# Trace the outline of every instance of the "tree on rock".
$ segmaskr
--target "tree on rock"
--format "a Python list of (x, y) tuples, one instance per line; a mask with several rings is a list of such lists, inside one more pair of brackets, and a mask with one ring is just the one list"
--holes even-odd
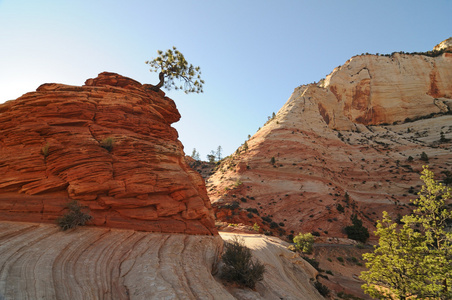
[[(201, 79), (200, 74), (201, 74), (200, 67), (195, 67), (191, 64), (189, 65), (183, 54), (174, 47), (164, 52), (158, 49), (158, 57), (145, 62), (151, 66), (150, 72), (159, 72), (159, 78), (160, 82), (154, 86), (154, 90), (158, 90), (162, 87), (170, 91), (173, 87), (177, 90), (184, 90), (185, 93), (203, 93), (203, 88), (204, 80)], [(174, 82), (175, 79), (183, 82), (183, 85), (178, 85)]]

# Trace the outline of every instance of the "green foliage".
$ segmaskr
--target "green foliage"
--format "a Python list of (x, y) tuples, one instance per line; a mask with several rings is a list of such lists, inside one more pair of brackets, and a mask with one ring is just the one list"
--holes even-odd
[(199, 161), (200, 159), (200, 155), (198, 151), (197, 152), (196, 148), (193, 148), (193, 150), (191, 156), (194, 160)]
[(216, 152), (212, 150), (211, 150), (210, 154), (207, 155), (207, 160), (208, 158), (209, 163), (215, 163), (216, 161)]
[[(195, 67), (191, 64), (189, 65), (183, 54), (174, 47), (164, 52), (158, 49), (158, 57), (145, 63), (151, 66), (150, 72), (159, 72), (160, 83), (155, 87), (160, 88), (161, 86), (170, 91), (173, 87), (177, 90), (184, 90), (185, 93), (203, 93), (203, 88), (204, 80), (202, 80), (200, 74), (201, 74), (200, 67)], [(184, 81), (184, 85), (177, 86), (174, 80)]]
[(424, 152), (422, 152), (420, 158), (420, 160), (427, 162), (428, 162), (429, 159), (427, 154)]
[(307, 233), (303, 234), (304, 233), (299, 233), (298, 235), (293, 238), (293, 240), (295, 244), (296, 249), (304, 253), (308, 254), (312, 253), (312, 248), (314, 241), (314, 237), (311, 233)]
[(318, 291), (321, 295), (325, 297), (329, 295), (330, 291), (329, 288), (318, 281), (315, 281), (314, 284), (314, 286)]
[(244, 183), (239, 179), (241, 178), (237, 178), (237, 179), (234, 183), (234, 187), (238, 187), (242, 185)]
[(46, 143), (41, 149), (41, 153), (43, 154), (44, 158), (48, 158), (47, 157), (49, 153), (49, 143)]
[(337, 208), (338, 211), (343, 213), (344, 212), (344, 208), (341, 204), (337, 204), (336, 208)]
[(317, 270), (320, 271), (321, 269), (319, 267), (320, 262), (319, 264), (319, 262), (314, 259), (316, 258), (310, 258), (305, 256), (301, 257), (310, 264)]
[(275, 157), (272, 157), (270, 161), (271, 164), (274, 165), (276, 161), (275, 162)]
[(259, 233), (260, 229), (260, 226), (256, 223), (254, 223), (253, 228), (254, 231), (258, 233)]
[(243, 150), (246, 152), (248, 149), (248, 144), (246, 140), (243, 145)]
[(57, 223), (61, 228), (64, 231), (68, 229), (74, 228), (78, 226), (82, 226), (86, 224), (86, 222), (87, 222), (92, 219), (92, 216), (91, 216), (87, 213), (83, 211), (82, 212), (82, 208), (77, 201), (73, 200), (68, 205), (68, 212), (61, 217), (57, 219)]
[(222, 158), (222, 148), (220, 144), (217, 148), (216, 155), (217, 162), (218, 160), (219, 162)]
[(245, 246), (243, 240), (235, 236), (232, 240), (225, 243), (225, 252), (222, 257), (224, 265), (221, 276), (225, 280), (238, 283), (240, 285), (254, 289), (257, 282), (263, 280), (263, 276), (265, 271), (265, 266), (258, 261), (253, 261), (251, 250)]
[(351, 220), (353, 225), (345, 227), (345, 232), (349, 238), (360, 242), (365, 243), (369, 237), (370, 236), (367, 228), (362, 225), (362, 220), (358, 219), (357, 215), (355, 214), (351, 216)]
[(101, 147), (105, 149), (109, 152), (111, 152), (113, 149), (114, 139), (112, 137), (108, 137), (104, 139), (100, 142)]
[(404, 299), (411, 297), (422, 299), (428, 298), (435, 299), (452, 299), (452, 293), (452, 244), (452, 233), (450, 229), (452, 218), (452, 212), (448, 210), (446, 202), (451, 200), (452, 189), (436, 181), (433, 174), (425, 165), (421, 178), (424, 183), (418, 199), (412, 201), (416, 208), (411, 215), (402, 216), (401, 227), (389, 217), (388, 213), (384, 212), (382, 221), (378, 221), (376, 234), (379, 238), (379, 243), (375, 248), (373, 253), (364, 254), (363, 258), (367, 261), (366, 266), (369, 270), (361, 273), (361, 278), (366, 282), (362, 287), (366, 293), (373, 297), (381, 299)]

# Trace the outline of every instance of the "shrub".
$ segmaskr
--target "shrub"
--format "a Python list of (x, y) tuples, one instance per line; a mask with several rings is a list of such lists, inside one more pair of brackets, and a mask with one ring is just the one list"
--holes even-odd
[(356, 214), (353, 214), (351, 218), (353, 225), (345, 227), (345, 233), (347, 234), (348, 238), (355, 240), (359, 242), (365, 243), (369, 237), (370, 236), (367, 228), (362, 225), (362, 220), (358, 219)]
[(251, 250), (245, 246), (243, 240), (235, 236), (231, 241), (225, 243), (225, 252), (222, 257), (224, 264), (221, 277), (228, 281), (237, 283), (240, 285), (254, 289), (257, 282), (263, 280), (263, 276), (265, 271), (265, 266), (257, 260), (253, 262)]
[(272, 222), (272, 220), (269, 216), (266, 216), (262, 217), (262, 219), (263, 221), (268, 223)]
[(319, 262), (317, 261), (313, 258), (312, 259), (308, 257), (304, 256), (302, 258), (310, 264), (317, 270), (320, 271), (321, 269), (319, 267)]
[(254, 231), (258, 233), (259, 233), (260, 229), (260, 226), (256, 223), (254, 223), (253, 228)]
[(57, 223), (61, 228), (64, 231), (68, 229), (74, 228), (78, 226), (82, 226), (86, 224), (86, 222), (87, 222), (93, 218), (89, 214), (82, 211), (82, 208), (77, 201), (73, 200), (68, 205), (68, 207), (69, 211), (61, 217), (57, 219)]
[(46, 143), (41, 149), (41, 153), (43, 154), (44, 158), (48, 158), (47, 157), (49, 153), (49, 143)]
[(298, 235), (293, 238), (293, 240), (295, 244), (296, 249), (304, 253), (310, 254), (312, 251), (312, 246), (314, 242), (314, 238), (312, 234), (311, 233), (307, 233), (303, 234), (304, 233), (299, 233)]
[(427, 162), (429, 161), (428, 155), (424, 152), (422, 152), (420, 158), (420, 160)]
[(108, 137), (104, 139), (100, 142), (101, 147), (105, 149), (109, 152), (111, 152), (113, 149), (114, 139), (112, 137)]
[(344, 212), (344, 208), (341, 204), (337, 204), (337, 209), (338, 211), (343, 213)]
[(329, 295), (330, 291), (328, 287), (317, 281), (314, 283), (314, 287), (318, 290), (321, 295), (325, 297)]

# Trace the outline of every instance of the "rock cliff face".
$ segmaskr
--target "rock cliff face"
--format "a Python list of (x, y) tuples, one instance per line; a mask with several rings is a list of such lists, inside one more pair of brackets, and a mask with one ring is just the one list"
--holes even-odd
[[(351, 224), (350, 218), (352, 214), (358, 214), (370, 232), (383, 210), (391, 212), (394, 217), (410, 211), (409, 200), (415, 198), (420, 186), (419, 172), (424, 164), (428, 164), (440, 179), (451, 174), (452, 166), (452, 53), (443, 53), (437, 56), (402, 54), (397, 53), (389, 56), (365, 55), (354, 57), (338, 68), (319, 83), (298, 87), (278, 113), (234, 154), (224, 160), (214, 175), (209, 178), (207, 186), (218, 219), (231, 223), (258, 224), (262, 229), (288, 235), (293, 233), (314, 231), (325, 237), (344, 237), (344, 227)], [(429, 161), (421, 160), (422, 151), (426, 153)]]
[(178, 139), (177, 131), (170, 124), (178, 121), (180, 116), (175, 104), (161, 92), (153, 92), (148, 86), (117, 74), (104, 72), (94, 79), (88, 79), (83, 86), (71, 86), (60, 84), (43, 84), (37, 90), (0, 106), (0, 220), (39, 222), (52, 222), (64, 213), (69, 200), (78, 200), (81, 205), (89, 207), (93, 225), (158, 232), (198, 234), (216, 234), (213, 218), (203, 179), (185, 163), (182, 143)]
[(353, 129), (355, 123), (368, 125), (391, 124), (395, 122), (402, 122), (408, 119), (415, 119), (433, 113), (447, 113), (452, 105), (452, 53), (445, 53), (436, 57), (431, 57), (424, 55), (413, 55), (396, 53), (390, 56), (363, 55), (354, 57), (342, 66), (337, 68), (317, 87), (310, 86), (305, 92), (305, 96), (320, 99), (317, 104), (326, 124), (332, 129), (345, 130)]

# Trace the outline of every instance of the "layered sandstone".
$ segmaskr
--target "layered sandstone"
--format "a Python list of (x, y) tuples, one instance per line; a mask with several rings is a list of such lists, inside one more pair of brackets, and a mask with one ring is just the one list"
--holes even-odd
[[(298, 87), (278, 113), (234, 154), (224, 160), (214, 175), (209, 178), (207, 186), (218, 219), (231, 223), (259, 224), (261, 230), (269, 230), (276, 234), (290, 235), (300, 232), (316, 232), (322, 237), (344, 237), (344, 227), (351, 224), (350, 217), (356, 213), (371, 233), (382, 211), (389, 211), (394, 217), (408, 213), (411, 208), (409, 200), (415, 198), (421, 184), (419, 173), (425, 163), (442, 179), (452, 170), (452, 53), (443, 53), (435, 57), (422, 55), (395, 54), (387, 56), (365, 55), (354, 57), (335, 70), (318, 84), (312, 84)], [(423, 151), (429, 156), (429, 162), (420, 159)]]
[[(46, 224), (7, 222), (0, 220), (0, 299), (56, 299), (60, 300), (97, 299), (256, 299), (285, 299), (302, 300), (323, 299), (312, 285), (312, 280), (317, 274), (316, 270), (306, 262), (287, 249), (281, 241), (257, 235), (244, 236), (244, 241), (248, 247), (252, 249), (253, 257), (264, 262), (267, 270), (263, 281), (258, 283), (255, 291), (248, 289), (241, 289), (233, 285), (226, 287), (214, 275), (223, 243), (221, 236), (200, 236), (181, 234), (171, 234), (140, 232), (132, 230), (86, 227), (62, 232), (56, 225)], [(232, 234), (224, 234), (223, 238), (230, 239)]]
[(184, 159), (183, 147), (178, 138), (177, 131), (170, 125), (180, 119), (175, 103), (161, 92), (156, 92), (134, 80), (112, 73), (105, 72), (93, 79), (88, 79), (84, 86), (72, 86), (61, 84), (43, 84), (37, 90), (0, 106), (0, 216), (0, 220), (39, 222), (52, 222), (64, 213), (69, 200), (77, 200), (82, 205), (88, 207), (93, 218), (91, 225), (159, 232), (170, 232), (196, 234), (216, 234), (213, 218), (203, 179), (187, 165)]

